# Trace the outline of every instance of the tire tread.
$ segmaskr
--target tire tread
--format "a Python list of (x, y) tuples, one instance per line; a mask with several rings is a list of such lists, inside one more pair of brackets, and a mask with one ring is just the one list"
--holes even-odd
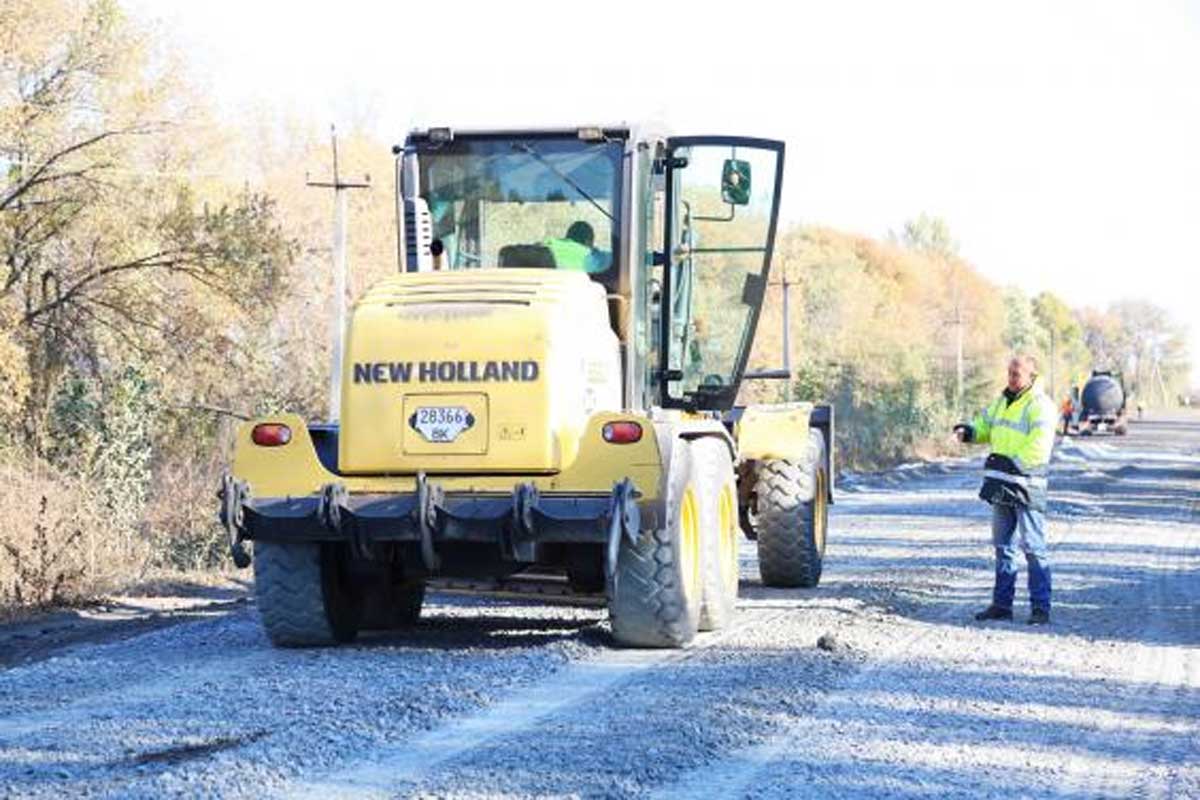
[(325, 608), (321, 572), (321, 547), (315, 543), (287, 543), (259, 541), (255, 543), (254, 562), (256, 602), (263, 625), (272, 643), (283, 647), (326, 646), (338, 643)]
[(810, 446), (801, 461), (769, 460), (761, 464), (756, 485), (756, 526), (760, 575), (764, 585), (775, 587), (815, 587), (819, 583), (823, 566), (823, 555), (815, 541), (817, 472), (824, 469), (824, 441), (819, 431), (810, 431)]
[(623, 646), (676, 648), (686, 645), (697, 633), (699, 598), (690, 602), (685, 593), (675, 556), (675, 544), (672, 539), (680, 497), (691, 477), (691, 455), (689, 446), (682, 443), (673, 457), (668, 489), (667, 518), (663, 526), (642, 533), (636, 546), (621, 541), (614, 590), (609, 600), (610, 618), (614, 639)]

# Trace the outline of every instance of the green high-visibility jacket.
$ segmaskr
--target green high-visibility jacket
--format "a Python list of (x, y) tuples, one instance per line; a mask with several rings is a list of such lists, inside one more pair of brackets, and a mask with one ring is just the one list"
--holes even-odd
[(595, 256), (593, 249), (571, 239), (561, 238), (548, 238), (541, 243), (550, 250), (554, 258), (557, 268), (562, 269), (584, 271), (589, 273), (603, 271), (604, 267)]
[(1035, 380), (1032, 386), (1010, 403), (1003, 393), (973, 419), (971, 442), (990, 443), (992, 452), (1012, 459), (1019, 469), (1028, 474), (1044, 474), (1052, 452), (1058, 412), (1053, 402), (1043, 391), (1040, 380)]

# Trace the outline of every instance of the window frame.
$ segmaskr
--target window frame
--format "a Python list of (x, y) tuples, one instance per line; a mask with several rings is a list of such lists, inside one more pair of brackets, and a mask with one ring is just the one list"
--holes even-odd
[[(417, 161), (418, 196), (428, 200), (426, 181), (431, 158), (444, 151), (472, 155), (466, 148), (473, 143), (516, 142), (520, 141), (565, 143), (576, 142), (582, 149), (602, 143), (613, 147), (614, 151), (610, 160), (613, 166), (613, 180), (611, 188), (611, 227), (610, 242), (612, 259), (608, 269), (591, 276), (606, 285), (615, 284), (621, 272), (625, 239), (621, 231), (625, 202), (623, 195), (626, 165), (625, 154), (628, 131), (605, 128), (603, 140), (592, 141), (581, 139), (575, 130), (457, 132), (450, 141), (435, 141), (426, 136), (410, 136), (409, 145), (415, 153)], [(498, 264), (480, 264), (480, 267), (456, 267), (452, 269), (496, 268)], [(581, 195), (572, 202), (588, 202)], [(569, 194), (571, 187), (565, 187)]]
[[(659, 399), (662, 408), (723, 411), (733, 407), (744, 376), (763, 304), (775, 245), (783, 180), (785, 145), (783, 141), (751, 137), (710, 135), (675, 137), (667, 138), (665, 156), (666, 190), (663, 241), (664, 266), (661, 308), (660, 312)], [(680, 397), (671, 396), (670, 383), (683, 380), (683, 371), (670, 369), (672, 311), (673, 303), (672, 267), (676, 260), (674, 242), (677, 237), (678, 219), (676, 173), (688, 167), (676, 165), (676, 151), (697, 146), (733, 147), (775, 151), (776, 159), (771, 211), (767, 237), (763, 252), (763, 264), (758, 274), (757, 301), (752, 304), (742, 335), (739, 352), (734, 363), (729, 383), (713, 390), (685, 393)]]

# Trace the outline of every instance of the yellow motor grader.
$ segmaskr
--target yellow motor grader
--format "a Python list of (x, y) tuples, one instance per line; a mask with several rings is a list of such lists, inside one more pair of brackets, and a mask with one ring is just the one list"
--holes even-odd
[(784, 170), (783, 142), (731, 136), (673, 136), (622, 125), (538, 130), (416, 130), (396, 149), (400, 270), (359, 297), (346, 330), (335, 419), (318, 424), (286, 413), (250, 421), (239, 431), (231, 472), (222, 480), (220, 514), (239, 566), (254, 565), (257, 605), (270, 640), (285, 647), (350, 642), (360, 630), (403, 627), (417, 621), (429, 581), (492, 581), (495, 587), (532, 573), (608, 604), (614, 642), (628, 646), (677, 647), (732, 620), (739, 586), (738, 532), (757, 540), (761, 580), (771, 586), (815, 586), (821, 577), (832, 476), (832, 409), (807, 403), (734, 406), (743, 378), (789, 378), (786, 369), (746, 375), (747, 361), (768, 283)]

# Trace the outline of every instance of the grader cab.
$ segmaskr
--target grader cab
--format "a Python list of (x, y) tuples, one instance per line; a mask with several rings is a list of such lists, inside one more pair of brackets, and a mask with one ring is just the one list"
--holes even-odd
[(815, 586), (820, 579), (832, 489), (832, 414), (806, 403), (735, 407), (767, 287), (782, 186), (785, 144), (774, 140), (720, 136), (670, 137), (626, 126), (529, 131), (416, 130), (397, 149), (400, 272), (364, 293), (353, 308), (342, 363), (338, 418), (319, 425), (286, 413), (252, 421), (240, 430), (231, 471), (222, 482), (222, 515), (238, 565), (251, 563), (245, 541), (252, 541), (257, 603), (269, 638), (282, 646), (326, 645), (352, 640), (359, 630), (400, 627), (416, 622), (430, 580), (503, 580), (534, 573), (556, 579), (573, 594), (604, 598), (617, 644), (675, 648), (732, 620), (739, 586), (739, 529), (757, 540), (761, 578), (771, 586)]

